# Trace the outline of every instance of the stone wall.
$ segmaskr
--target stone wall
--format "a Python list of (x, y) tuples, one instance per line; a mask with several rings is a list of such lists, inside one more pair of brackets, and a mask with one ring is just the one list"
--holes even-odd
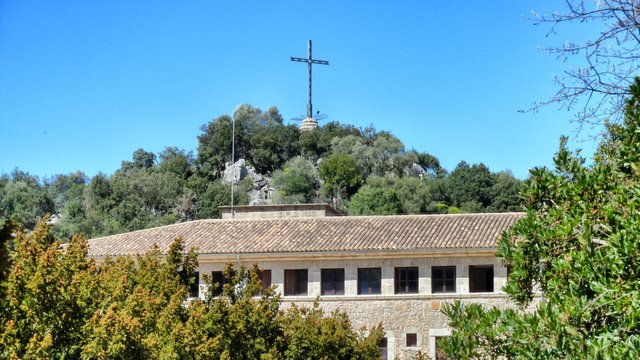
[[(383, 324), (388, 343), (389, 358), (410, 359), (420, 351), (434, 356), (436, 336), (448, 335), (447, 320), (440, 310), (443, 304), (459, 299), (466, 303), (472, 302), (501, 307), (512, 306), (501, 289), (506, 280), (507, 270), (498, 259), (490, 255), (475, 256), (461, 251), (459, 254), (450, 254), (446, 256), (386, 258), (381, 256), (377, 258), (368, 258), (365, 254), (353, 255), (339, 259), (322, 259), (282, 258), (277, 260), (237, 258), (233, 263), (248, 267), (256, 263), (261, 269), (271, 269), (272, 283), (280, 294), (284, 289), (284, 269), (308, 269), (308, 296), (283, 296), (284, 307), (291, 303), (310, 306), (317, 300), (322, 308), (329, 312), (336, 310), (346, 311), (356, 329), (363, 327), (370, 328), (379, 323)], [(469, 293), (469, 265), (494, 265), (494, 293)], [(456, 266), (456, 293), (431, 294), (431, 266)], [(320, 280), (321, 269), (345, 268), (345, 295), (320, 296)], [(417, 266), (419, 274), (419, 290), (417, 294), (394, 294), (394, 268)], [(380, 295), (357, 295), (357, 269), (380, 266), (382, 275)], [(225, 262), (202, 259), (200, 263), (200, 274), (222, 270)], [(417, 333), (417, 347), (405, 347), (406, 333)], [(204, 296), (205, 287), (201, 286), (201, 296)]]
[(278, 218), (322, 217), (337, 216), (343, 215), (339, 213), (328, 204), (322, 203), (316, 203), (312, 204), (285, 204), (236, 206), (233, 209), (233, 217), (231, 206), (220, 206), (222, 219), (255, 219)]

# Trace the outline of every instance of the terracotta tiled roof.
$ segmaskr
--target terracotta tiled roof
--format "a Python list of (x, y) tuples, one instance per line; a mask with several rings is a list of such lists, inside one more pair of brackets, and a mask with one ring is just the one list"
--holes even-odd
[(519, 213), (491, 214), (421, 215), (386, 216), (365, 216), (240, 220), (199, 220), (98, 238), (89, 241), (89, 256), (143, 254), (155, 243), (164, 252), (175, 238), (182, 237), (187, 248), (195, 247), (202, 254), (243, 254), (329, 252), (353, 251), (443, 249), (493, 249), (501, 233), (525, 214)]

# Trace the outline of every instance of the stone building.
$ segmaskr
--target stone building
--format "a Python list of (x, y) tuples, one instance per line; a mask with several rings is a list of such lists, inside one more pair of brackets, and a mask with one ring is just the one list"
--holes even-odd
[[(386, 337), (380, 347), (384, 358), (411, 358), (421, 351), (435, 358), (437, 339), (449, 334), (446, 319), (440, 310), (443, 303), (455, 300), (501, 306), (510, 306), (506, 295), (501, 290), (507, 278), (507, 270), (495, 256), (497, 240), (502, 232), (524, 215), (519, 213), (438, 215), (370, 216), (353, 217), (341, 216), (327, 205), (320, 204), (222, 208), (224, 219), (194, 221), (94, 239), (89, 241), (89, 255), (100, 261), (107, 256), (143, 254), (155, 243), (164, 251), (175, 238), (182, 237), (187, 248), (196, 247), (199, 253), (199, 277), (206, 273), (219, 280), (225, 265), (230, 262), (248, 267), (256, 264), (264, 271), (262, 280), (265, 285), (274, 285), (283, 296), (283, 302), (310, 305), (315, 299), (327, 311), (338, 309), (347, 312), (355, 328), (370, 327), (383, 322)], [(193, 296), (203, 297), (207, 289), (201, 284), (191, 290)]]

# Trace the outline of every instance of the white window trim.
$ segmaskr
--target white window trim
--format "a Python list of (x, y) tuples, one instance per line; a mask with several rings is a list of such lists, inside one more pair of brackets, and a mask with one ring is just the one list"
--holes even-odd
[[(408, 327), (403, 331), (401, 339), (402, 343), (400, 348), (403, 350), (418, 350), (422, 347), (423, 341), (421, 332), (416, 328), (414, 327)], [(406, 346), (406, 335), (411, 333), (416, 334), (416, 346)]]
[(429, 329), (428, 352), (430, 359), (435, 359), (436, 355), (436, 338), (439, 337), (451, 336), (451, 329), (447, 328), (435, 328), (435, 329)]

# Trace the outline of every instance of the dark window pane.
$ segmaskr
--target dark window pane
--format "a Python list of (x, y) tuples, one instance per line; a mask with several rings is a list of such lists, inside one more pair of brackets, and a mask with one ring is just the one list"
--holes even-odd
[(432, 293), (450, 293), (456, 291), (456, 270), (455, 266), (435, 267), (435, 265), (432, 269)]
[(389, 359), (388, 358), (388, 347), (387, 342), (388, 344), (387, 338), (382, 338), (380, 341), (379, 345), (380, 355), (380, 359), (385, 360)]
[(407, 267), (403, 268), (395, 268), (395, 294), (408, 293), (418, 293), (419, 278), (418, 271), (418, 267)]
[(189, 279), (188, 296), (191, 297), (198, 297), (199, 295), (199, 272), (195, 272), (193, 276)]
[(344, 269), (321, 269), (321, 295), (344, 295)]
[(494, 278), (494, 272), (493, 265), (484, 265), (480, 266), (469, 266), (469, 274), (470, 292), (493, 292), (494, 290), (493, 282)]
[(213, 272), (212, 273), (212, 287), (211, 292), (212, 296), (218, 296), (222, 295), (223, 291), (223, 287), (225, 283), (225, 280), (224, 275), (222, 271), (215, 271)]
[(381, 268), (362, 268), (358, 270), (358, 294), (381, 294)]
[(267, 290), (271, 285), (271, 270), (262, 270), (261, 275), (260, 274), (262, 286), (261, 295), (262, 295), (266, 294)]
[(406, 336), (406, 346), (409, 347), (413, 347), (417, 346), (417, 334), (413, 333), (407, 333)]
[(306, 269), (301, 269), (297, 270), (285, 270), (285, 296), (303, 296), (307, 295), (307, 283), (308, 273)]

